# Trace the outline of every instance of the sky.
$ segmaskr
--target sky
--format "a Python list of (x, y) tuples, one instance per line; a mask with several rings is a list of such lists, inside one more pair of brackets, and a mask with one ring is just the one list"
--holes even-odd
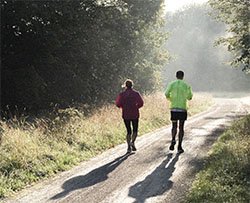
[(174, 12), (183, 7), (184, 6), (186, 6), (190, 4), (197, 3), (199, 4), (207, 2), (209, 0), (165, 0), (166, 11), (169, 12)]

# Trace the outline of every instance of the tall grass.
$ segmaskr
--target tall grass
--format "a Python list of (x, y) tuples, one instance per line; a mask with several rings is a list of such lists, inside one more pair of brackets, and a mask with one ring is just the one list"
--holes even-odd
[[(1, 121), (0, 125), (2, 133), (1, 137), (0, 160), (0, 198), (6, 197), (12, 193), (21, 189), (28, 185), (45, 178), (53, 175), (60, 171), (66, 170), (82, 161), (86, 160), (118, 144), (125, 142), (125, 128), (121, 116), (121, 111), (113, 105), (108, 105), (98, 109), (88, 116), (74, 108), (62, 109), (57, 112), (53, 118), (36, 119), (31, 123), (27, 122), (24, 118), (18, 120), (14, 119), (10, 122), (5, 122)], [(165, 125), (169, 124), (169, 111), (166, 99), (161, 93), (156, 93), (144, 97), (145, 105), (141, 110), (141, 114), (139, 130), (140, 135), (149, 132)], [(206, 95), (198, 94), (194, 98), (190, 105), (190, 111), (191, 115), (204, 110), (211, 104), (212, 100), (210, 96)]]
[(234, 123), (220, 138), (218, 142), (214, 145), (205, 167), (198, 175), (187, 198), (186, 203), (208, 203), (212, 202), (217, 203), (249, 203), (250, 197), (250, 114), (244, 118)]

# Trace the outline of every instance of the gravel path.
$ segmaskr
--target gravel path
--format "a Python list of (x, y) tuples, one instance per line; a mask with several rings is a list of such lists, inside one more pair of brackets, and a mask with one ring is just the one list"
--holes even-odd
[(170, 203), (178, 203), (184, 198), (193, 180), (195, 175), (202, 167), (204, 158), (207, 154), (213, 143), (231, 121), (240, 116), (250, 113), (250, 97), (239, 99), (215, 99), (216, 104), (207, 111), (195, 116), (189, 118), (185, 126), (185, 133), (183, 145), (185, 152), (177, 155), (176, 150), (171, 153), (168, 149), (171, 137), (171, 127), (167, 126), (158, 130), (138, 138), (136, 145), (138, 150), (135, 154), (125, 155), (126, 149), (126, 144), (120, 145), (76, 167), (71, 170), (60, 174), (54, 178), (40, 183), (34, 186), (24, 190), (13, 199), (10, 199), (4, 202), (27, 203), (55, 202), (108, 203), (159, 203), (163, 202)]

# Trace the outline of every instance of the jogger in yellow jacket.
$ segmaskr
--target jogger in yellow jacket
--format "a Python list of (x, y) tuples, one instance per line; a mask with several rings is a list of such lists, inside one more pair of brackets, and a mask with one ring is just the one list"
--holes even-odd
[(185, 121), (187, 118), (187, 100), (191, 100), (193, 95), (191, 88), (187, 83), (183, 81), (184, 76), (184, 72), (182, 71), (177, 71), (176, 74), (177, 80), (173, 81), (169, 83), (165, 92), (166, 99), (167, 98), (170, 102), (170, 109), (172, 125), (172, 139), (171, 144), (169, 148), (170, 150), (174, 150), (174, 145), (175, 147), (176, 142), (175, 138), (177, 133), (178, 122), (179, 120), (179, 131), (178, 136), (179, 140), (178, 145), (178, 151), (179, 153), (183, 153), (184, 151), (182, 147), (182, 142), (184, 134), (184, 125)]

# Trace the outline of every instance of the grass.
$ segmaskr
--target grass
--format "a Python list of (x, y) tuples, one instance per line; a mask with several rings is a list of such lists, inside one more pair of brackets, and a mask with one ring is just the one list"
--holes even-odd
[(198, 174), (196, 179), (187, 198), (186, 203), (249, 203), (250, 197), (250, 115), (249, 115), (237, 121), (219, 138), (218, 142), (214, 145), (203, 170)]
[[(38, 181), (52, 176), (59, 172), (70, 169), (71, 167), (121, 143), (125, 143), (125, 128), (121, 116), (121, 111), (113, 105), (107, 105), (97, 110), (88, 116), (74, 108), (60, 109), (52, 118), (49, 114), (47, 118), (35, 119), (32, 123), (28, 122), (25, 118), (17, 119), (7, 122), (0, 121), (0, 125), (2, 133), (0, 143), (0, 198), (7, 197), (25, 187)], [(144, 97), (145, 104), (141, 111), (141, 117), (139, 127), (139, 136), (146, 133), (169, 124), (169, 111), (167, 103), (162, 93), (157, 93)], [(190, 116), (206, 109), (213, 102), (209, 95), (196, 94), (193, 100), (190, 104)]]

